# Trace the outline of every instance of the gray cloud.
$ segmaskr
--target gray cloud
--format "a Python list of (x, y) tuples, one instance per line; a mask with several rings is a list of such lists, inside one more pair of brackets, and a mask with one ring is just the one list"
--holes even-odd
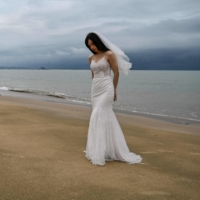
[(26, 66), (30, 63), (46, 63), (59, 61), (64, 59), (65, 61), (75, 59), (86, 58), (90, 53), (84, 45), (85, 36), (89, 31), (94, 30), (99, 31), (128, 52), (134, 51), (135, 52), (147, 49), (172, 48), (183, 48), (187, 47), (191, 48), (200, 46), (200, 4), (199, 0), (170, 0), (166, 1), (154, 0), (126, 0), (122, 1), (112, 0), (108, 1), (104, 0), (101, 1), (81, 0), (23, 0), (14, 2), (10, 0), (0, 0), (0, 66)]

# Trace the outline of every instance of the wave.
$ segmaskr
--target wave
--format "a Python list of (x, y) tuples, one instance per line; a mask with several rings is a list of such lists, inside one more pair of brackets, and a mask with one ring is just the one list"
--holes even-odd
[(49, 92), (37, 90), (24, 89), (14, 88), (10, 88), (5, 86), (1, 86), (3, 87), (0, 87), (0, 90), (4, 90), (8, 91), (24, 93), (29, 93), (39, 95), (45, 96), (49, 96), (63, 99), (79, 103), (91, 104), (91, 102), (89, 98), (74, 97), (74, 96), (67, 95), (63, 93)]
[(180, 119), (184, 120), (188, 120), (200, 122), (200, 120), (196, 119), (190, 118), (181, 117), (168, 115), (155, 113), (143, 112), (142, 111), (130, 110), (122, 108), (116, 107), (117, 108), (113, 107), (117, 110), (120, 110), (129, 112), (134, 113), (142, 114), (147, 115), (157, 116), (166, 117)]
[[(46, 96), (50, 96), (52, 97), (64, 99), (68, 101), (73, 101), (71, 102), (86, 104), (91, 104), (91, 99), (87, 98), (84, 98), (67, 95), (63, 93), (50, 92), (35, 90), (25, 89), (11, 88), (6, 86), (2, 86), (1, 88), (0, 86), (0, 90), (10, 91), (15, 92), (25, 93), (29, 93)], [(120, 108), (121, 104), (115, 104), (117, 105), (113, 105), (113, 108), (120, 111), (125, 111), (125, 112), (142, 114), (146, 115), (153, 116), (167, 117), (176, 119), (189, 120), (193, 121), (200, 122), (200, 120), (198, 119), (182, 117), (168, 115), (155, 113), (146, 112), (134, 110), (124, 109), (126, 108)]]
[(5, 86), (1, 86), (3, 87), (0, 87), (0, 90), (3, 90), (8, 91), (9, 89), (9, 88)]

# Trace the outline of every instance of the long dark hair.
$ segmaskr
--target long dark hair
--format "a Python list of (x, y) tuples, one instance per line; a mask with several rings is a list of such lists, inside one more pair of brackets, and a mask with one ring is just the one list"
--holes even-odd
[(105, 52), (110, 50), (104, 45), (104, 44), (98, 36), (97, 34), (96, 36), (96, 34), (92, 32), (88, 34), (85, 39), (85, 44), (90, 50), (93, 54), (96, 54), (96, 52), (92, 51), (88, 45), (88, 40), (90, 39), (97, 48), (99, 50)]

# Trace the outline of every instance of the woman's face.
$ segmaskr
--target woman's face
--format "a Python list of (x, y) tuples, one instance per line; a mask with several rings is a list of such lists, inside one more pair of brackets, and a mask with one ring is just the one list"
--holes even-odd
[(95, 52), (98, 52), (99, 51), (95, 45), (93, 44), (92, 40), (89, 39), (88, 41), (88, 45), (91, 50)]

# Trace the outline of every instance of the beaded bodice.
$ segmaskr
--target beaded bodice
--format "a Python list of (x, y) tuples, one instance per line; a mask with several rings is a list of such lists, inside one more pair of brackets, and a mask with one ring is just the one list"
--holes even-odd
[(93, 70), (94, 76), (95, 77), (101, 78), (106, 77), (110, 77), (111, 75), (111, 70), (109, 62), (104, 58), (106, 57), (104, 57), (102, 58), (96, 62), (93, 60), (91, 61), (91, 65), (90, 65), (92, 72)]

